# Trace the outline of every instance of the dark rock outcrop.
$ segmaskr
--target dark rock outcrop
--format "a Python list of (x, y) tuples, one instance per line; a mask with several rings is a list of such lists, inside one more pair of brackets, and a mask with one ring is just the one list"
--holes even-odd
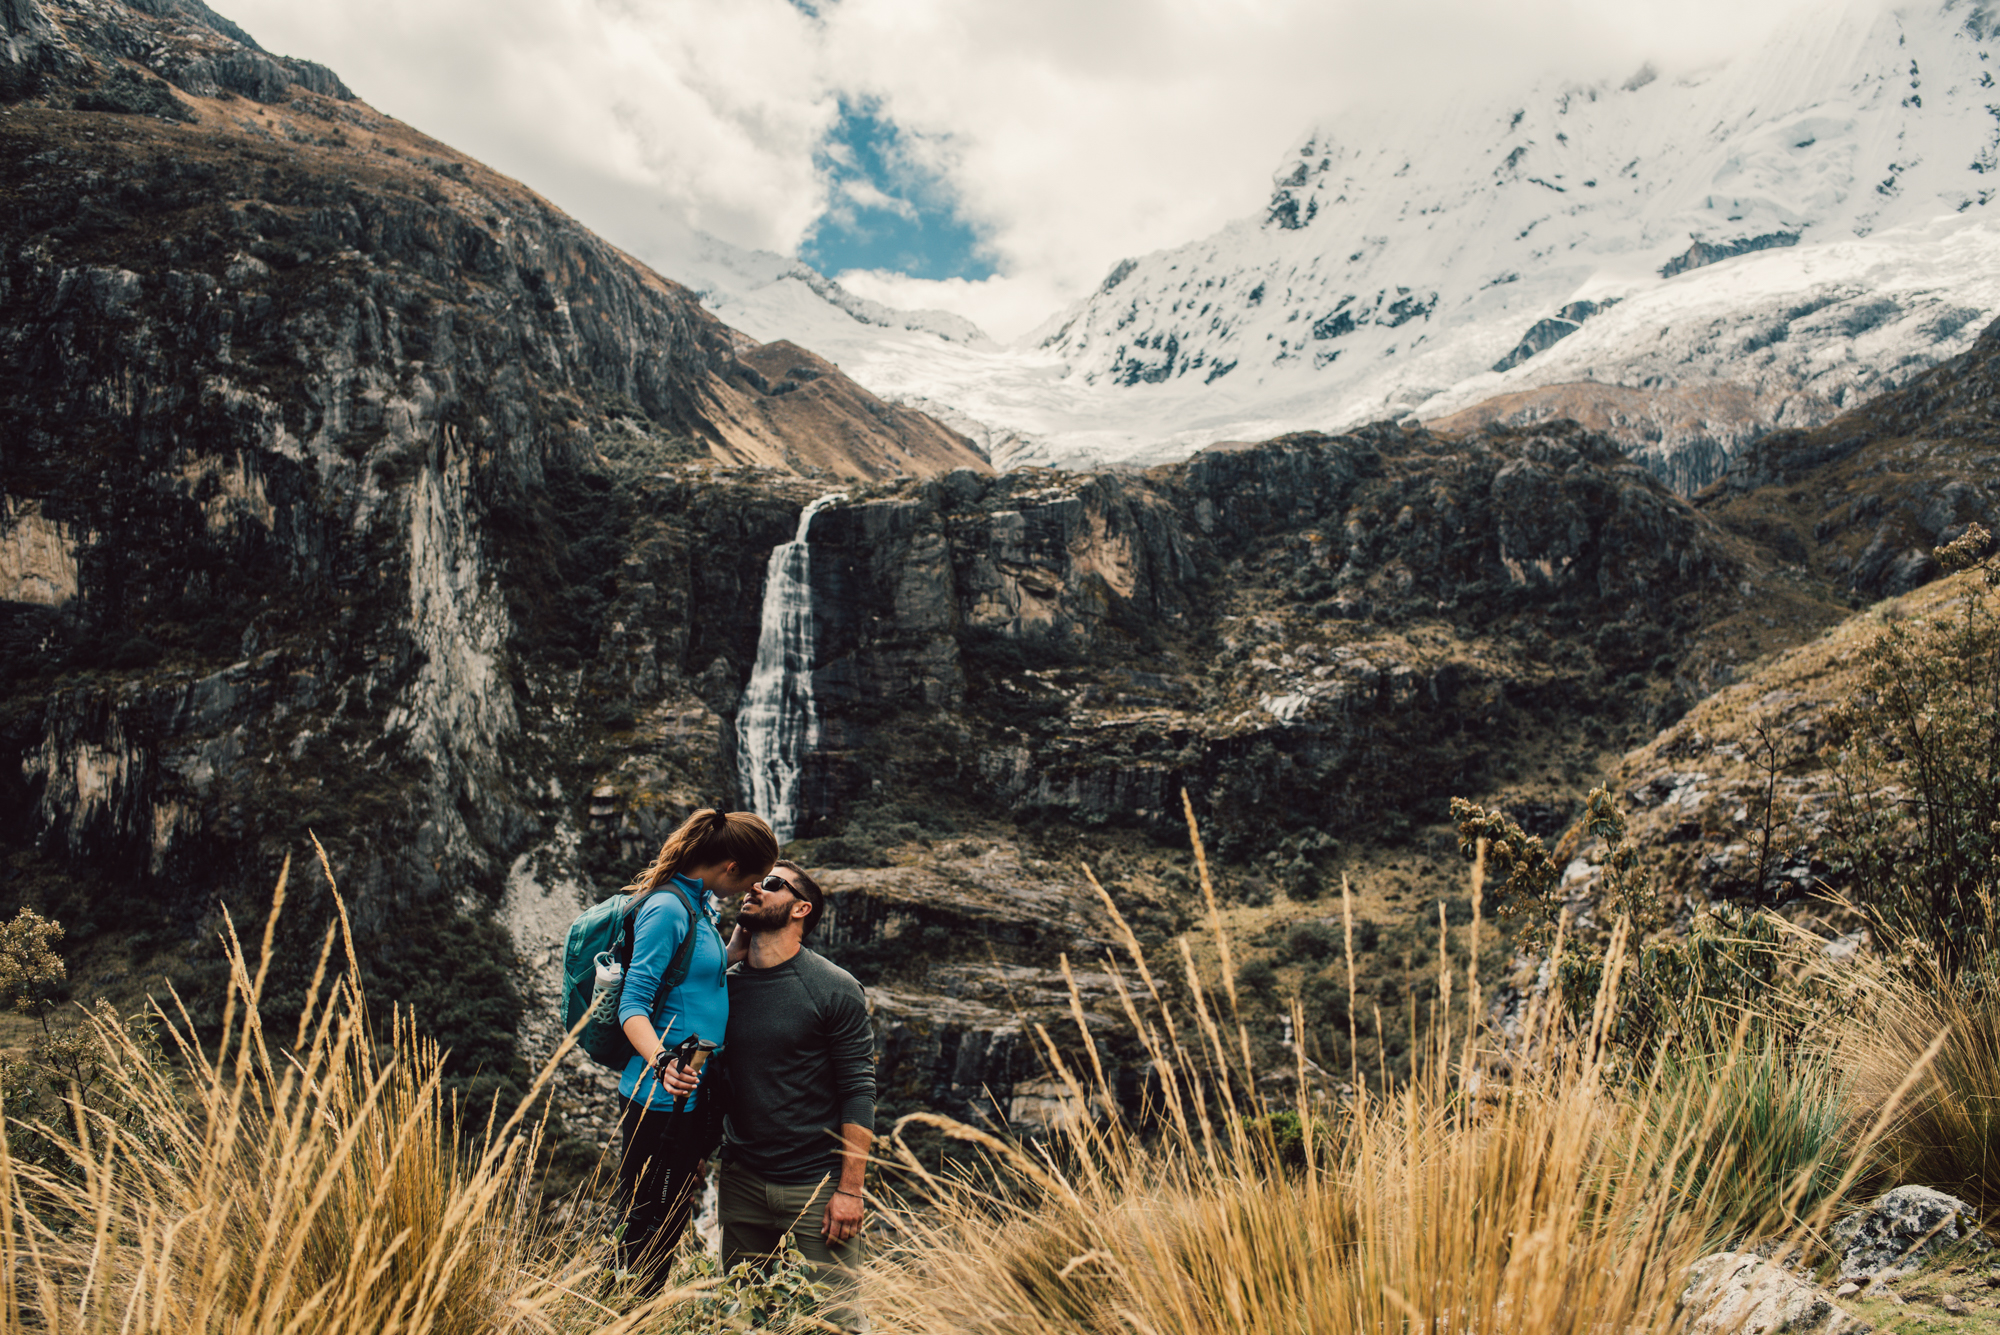
[(312, 62), (270, 55), (245, 31), (198, 0), (128, 0), (127, 4), (87, 5), (55, 0), (7, 0), (8, 12), (0, 15), (10, 32), (37, 33), (77, 57), (49, 73), (88, 79), (93, 65), (104, 81), (77, 92), (74, 105), (83, 110), (120, 109), (102, 106), (104, 82), (115, 86), (137, 66), (198, 99), (230, 94), (269, 104), (287, 101), (295, 88), (330, 98), (351, 100), (353, 95), (330, 70)]
[(1492, 366), (1494, 372), (1504, 372), (1526, 361), (1577, 331), (1586, 320), (1618, 303), (1618, 298), (1610, 298), (1602, 302), (1585, 300), (1569, 303), (1554, 316), (1540, 320), (1528, 330), (1519, 344)]
[(75, 74), (85, 66), (84, 59), (43, 12), (36, 0), (0, 0), (0, 102), (31, 96)]
[(1836, 1222), (1828, 1231), (1828, 1243), (1841, 1259), (1838, 1277), (1843, 1280), (1886, 1280), (1913, 1274), (1940, 1257), (1954, 1252), (1976, 1254), (1992, 1252), (1993, 1245), (1980, 1230), (1978, 1219), (1966, 1201), (1926, 1186), (1906, 1185), (1889, 1190), (1865, 1208)]
[(1668, 278), (1744, 254), (1775, 248), (1788, 248), (1797, 244), (1802, 236), (1797, 232), (1778, 231), (1759, 235), (1718, 242), (1694, 240), (1686, 252), (1668, 261), (1660, 270), (1660, 277)]

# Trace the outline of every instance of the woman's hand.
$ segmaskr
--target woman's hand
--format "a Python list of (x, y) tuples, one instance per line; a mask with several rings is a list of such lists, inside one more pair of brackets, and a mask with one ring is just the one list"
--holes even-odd
[(746, 959), (750, 949), (750, 934), (739, 920), (734, 926), (726, 947), (727, 964), (734, 965)]
[(652, 1069), (662, 1086), (670, 1093), (678, 1097), (686, 1096), (695, 1090), (699, 1082), (699, 1072), (689, 1068), (686, 1063), (672, 1058), (672, 1050), (662, 1047), (651, 1063)]

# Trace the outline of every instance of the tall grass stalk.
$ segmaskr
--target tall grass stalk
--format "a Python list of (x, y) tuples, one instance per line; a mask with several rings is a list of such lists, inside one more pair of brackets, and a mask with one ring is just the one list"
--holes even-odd
[(1992, 896), (1984, 895), (1965, 915), (1970, 924), (1966, 936), (1976, 967), (1952, 968), (1942, 957), (1878, 919), (1874, 928), (1891, 950), (1847, 978), (1849, 996), (1840, 1008), (1840, 1059), (1851, 1073), (1855, 1100), (1863, 1111), (1884, 1107), (1926, 1046), (1935, 1053), (1906, 1097), (1896, 1103), (1876, 1152), (1877, 1175), (1889, 1181), (1926, 1183), (1962, 1196), (1984, 1214), (2000, 1207), (2000, 926)]
[[(1111, 966), (1113, 985), (1146, 1059), (1146, 1110), (1136, 1121), (1118, 1116), (1102, 1058), (1071, 996), (1090, 1073), (1084, 1077), (1045, 1031), (1046, 1058), (1075, 1110), (1039, 1148), (1014, 1144), (928, 1113), (906, 1118), (986, 1146), (1002, 1168), (997, 1179), (932, 1175), (891, 1135), (889, 1152), (922, 1184), (930, 1205), (901, 1217), (902, 1244), (875, 1262), (871, 1285), (876, 1326), (882, 1332), (1137, 1335), (1283, 1331), (1319, 1335), (1405, 1330), (1465, 1332), (1665, 1332), (1676, 1328), (1688, 1264), (1723, 1242), (1781, 1233), (1809, 1237), (1856, 1178), (1853, 1151), (1871, 1136), (1848, 1137), (1832, 1077), (1732, 1047), (1707, 1071), (1658, 1059), (1636, 1079), (1606, 1043), (1628, 950), (1624, 925), (1615, 930), (1589, 1028), (1575, 1033), (1553, 994), (1537, 999), (1503, 1062), (1473, 1006), (1466, 1034), (1435, 1025), (1408, 1081), (1383, 1095), (1360, 1090), (1338, 1105), (1306, 1096), (1305, 1062), (1297, 1055), (1304, 1168), (1286, 1162), (1242, 1045), (1228, 1044), (1192, 957), (1178, 1019), (1111, 896), (1096, 888), (1125, 955)], [(1760, 1098), (1762, 1111), (1747, 1111), (1730, 1089)], [(1480, 995), (1475, 963), (1466, 991)]]
[[(94, 1021), (110, 1067), (112, 1098), (88, 1105), (72, 1098), (64, 1146), (75, 1173), (45, 1171), (12, 1158), (0, 1134), (0, 1332), (344, 1333), (630, 1331), (655, 1322), (688, 1294), (678, 1292), (624, 1314), (595, 1297), (611, 1255), (608, 1239), (558, 1240), (537, 1223), (532, 1180), (541, 1127), (530, 1112), (556, 1066), (552, 1059), (520, 1106), (468, 1136), (441, 1085), (442, 1053), (399, 1014), (383, 1043), (369, 1025), (344, 907), (323, 941), (308, 1005), (287, 1048), (267, 1034), (258, 1007), (290, 864), (278, 881), (255, 972), (231, 925), (227, 938), (231, 976), (220, 1047), (212, 1053), (197, 1042), (185, 1009), (156, 1015), (179, 1062), (159, 1061), (117, 1026)], [(346, 951), (346, 973), (329, 968), (337, 944)]]
[(1767, 1034), (1756, 1034), (1748, 1018), (1723, 1041), (1664, 1051), (1654, 1065), (1651, 1082), (1635, 1098), (1643, 1133), (1668, 1143), (1686, 1140), (1690, 1149), (1676, 1161), (1672, 1190), (1684, 1201), (1711, 1202), (1705, 1209), (1733, 1230), (1767, 1231), (1800, 1224), (1836, 1195), (1858, 1131), (1850, 1082), (1828, 1050), (1791, 1050)]

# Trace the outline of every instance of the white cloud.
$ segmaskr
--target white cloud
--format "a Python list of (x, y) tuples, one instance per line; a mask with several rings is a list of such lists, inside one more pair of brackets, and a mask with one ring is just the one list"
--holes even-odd
[(344, 0), (338, 5), (305, 5), (293, 0), (222, 0), (224, 10), (270, 49), (327, 63), (370, 103), (526, 182), (618, 243), (640, 250), (650, 229), (700, 227), (741, 245), (790, 251), (828, 202), (812, 153), (837, 116), (815, 27), (785, 0)]
[(868, 181), (857, 178), (843, 181), (837, 187), (837, 193), (843, 199), (861, 208), (882, 210), (913, 222), (917, 220), (918, 214), (916, 207), (909, 201), (886, 193)]
[(1009, 338), (1095, 285), (1118, 258), (1184, 242), (1258, 209), (1278, 161), (1310, 122), (1356, 99), (1434, 101), (1471, 88), (1517, 86), (1552, 68), (1591, 78), (1617, 77), (1651, 58), (1670, 68), (1721, 57), (1761, 36), (1796, 0), (1160, 0), (828, 0), (816, 19), (783, 0), (348, 0), (307, 6), (295, 0), (222, 0), (226, 11), (269, 47), (327, 63), (373, 104), (525, 181), (619, 244), (668, 268), (688, 228), (702, 228), (736, 244), (794, 253), (821, 214), (847, 203), (894, 207), (902, 201), (846, 183), (837, 195), (813, 161), (843, 97), (871, 99), (906, 132), (901, 150), (949, 185), (998, 267), (992, 280), (921, 283), (889, 273), (841, 277), (876, 299), (955, 309)]

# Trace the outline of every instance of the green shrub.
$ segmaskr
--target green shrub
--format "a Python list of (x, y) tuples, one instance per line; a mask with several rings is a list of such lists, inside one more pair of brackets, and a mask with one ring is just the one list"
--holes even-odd
[(1276, 992), (1277, 976), (1274, 966), (1268, 959), (1258, 956), (1245, 961), (1237, 970), (1236, 981), (1238, 988), (1260, 999), (1268, 999)]
[(1835, 856), (1859, 900), (1871, 909), (1891, 938), (1935, 951), (1947, 975), (1955, 974), (1979, 951), (1983, 924), (1980, 898), (1991, 890), (2000, 853), (2000, 594), (2000, 562), (1976, 559), (1992, 540), (1978, 524), (1936, 556), (1947, 569), (1983, 572), (1983, 579), (1965, 578), (1963, 599), (1934, 619), (1893, 622), (1863, 653), (1864, 687), (1828, 719), (1835, 741), (1829, 749), (1838, 795), (1831, 821)]
[(966, 944), (962, 937), (941, 924), (910, 924), (895, 932), (879, 932), (866, 941), (820, 942), (814, 946), (820, 953), (852, 974), (865, 985), (872, 985), (886, 976), (922, 975), (930, 963), (951, 958), (955, 948)]
[(944, 809), (914, 802), (897, 801), (857, 805), (844, 815), (839, 829), (832, 834), (798, 844), (791, 854), (813, 865), (834, 868), (891, 866), (889, 850), (897, 846), (953, 836), (960, 830), (957, 820)]
[[(1323, 1038), (1345, 1044), (1352, 1006), (1345, 976), (1336, 969), (1310, 978), (1302, 990), (1301, 1005), (1308, 1023), (1319, 1027)], [(1365, 1013), (1368, 1009), (1365, 1004), (1361, 1009)]]
[(1322, 1165), (1327, 1164), (1337, 1152), (1331, 1138), (1332, 1129), (1317, 1117), (1307, 1118), (1295, 1110), (1287, 1109), (1246, 1119), (1245, 1126), (1250, 1145), (1265, 1149), (1281, 1168), (1291, 1173), (1303, 1172), (1308, 1166), (1306, 1135), (1309, 1130), (1313, 1138), (1312, 1159)]
[(1847, 1083), (1825, 1053), (1789, 1046), (1766, 1037), (1754, 1050), (1719, 1042), (1693, 1054), (1662, 1048), (1657, 1070), (1641, 1096), (1642, 1116), (1649, 1130), (1655, 1161), (1668, 1167), (1674, 1198), (1698, 1213), (1724, 1222), (1725, 1235), (1714, 1240), (1719, 1246), (1735, 1238), (1763, 1235), (1806, 1219), (1835, 1190), (1854, 1147)]
[(1300, 961), (1318, 963), (1340, 956), (1344, 952), (1343, 929), (1322, 921), (1310, 921), (1294, 924), (1286, 935), (1281, 954), (1286, 963)]
[[(1716, 1034), (1731, 1035), (1740, 1016), (1754, 1015), (1760, 1032), (1796, 1039), (1810, 1011), (1774, 1005), (1782, 977), (1784, 927), (1774, 916), (1724, 905), (1696, 917), (1685, 933), (1646, 941), (1646, 933), (1663, 925), (1660, 906), (1620, 810), (1606, 788), (1588, 794), (1584, 830), (1601, 841), (1599, 899), (1612, 919), (1623, 917), (1630, 925), (1635, 946), (1622, 957), (1617, 1009), (1605, 1026), (1605, 1036), (1634, 1060), (1649, 1060), (1660, 1043), (1707, 1049)], [(1552, 950), (1567, 903), (1559, 869), (1538, 838), (1526, 835), (1517, 823), (1460, 798), (1452, 803), (1462, 850), (1470, 857), (1480, 840), (1487, 844), (1488, 885), (1498, 880), (1498, 916), (1522, 923), (1518, 939), (1528, 949), (1545, 954)], [(1603, 944), (1571, 935), (1556, 963), (1556, 987), (1574, 1026), (1589, 1027), (1609, 962)], [(1807, 994), (1820, 985), (1807, 980), (1799, 985)]]
[(143, 636), (134, 635), (124, 640), (110, 656), (107, 665), (116, 670), (138, 670), (156, 665), (164, 655), (160, 646)]

